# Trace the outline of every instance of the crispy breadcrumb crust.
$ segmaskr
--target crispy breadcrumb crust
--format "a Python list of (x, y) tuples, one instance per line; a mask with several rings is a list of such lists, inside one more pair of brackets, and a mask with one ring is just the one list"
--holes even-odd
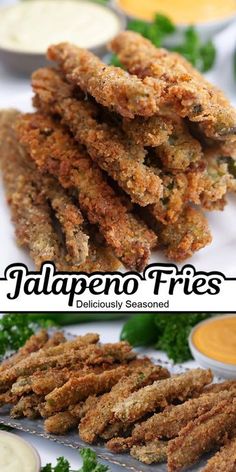
[(114, 417), (125, 423), (132, 423), (141, 418), (146, 414), (158, 408), (162, 408), (175, 400), (180, 400), (182, 401), (190, 397), (195, 392), (201, 392), (204, 386), (208, 384), (212, 381), (212, 374), (210, 370), (197, 369), (191, 370), (181, 375), (175, 375), (167, 379), (157, 381), (152, 384), (153, 385), (147, 386), (132, 394), (129, 397), (115, 405), (113, 409)]
[(129, 31), (119, 33), (111, 42), (110, 45), (111, 50), (118, 55), (121, 62), (131, 74), (135, 74), (140, 78), (145, 79), (145, 83), (151, 84), (156, 88), (159, 95), (159, 103), (169, 103), (174, 107), (179, 116), (188, 117), (191, 121), (196, 122), (201, 124), (201, 128), (206, 136), (215, 139), (223, 140), (236, 137), (236, 113), (222, 92), (217, 89), (208, 82), (183, 58), (179, 54), (169, 52), (164, 49), (158, 49), (148, 40), (137, 33)]
[(166, 256), (171, 260), (177, 261), (182, 261), (192, 256), (197, 251), (211, 243), (212, 239), (207, 220), (205, 216), (201, 210), (188, 206), (187, 206), (176, 222), (162, 227), (159, 234), (160, 243), (164, 248)]
[(167, 455), (168, 461), (168, 472), (177, 472), (195, 463), (204, 453), (222, 445), (229, 435), (235, 426), (236, 416), (236, 398), (233, 401), (225, 400), (220, 403), (209, 411), (188, 424), (185, 428), (183, 428), (178, 436), (169, 442)]
[(81, 209), (85, 211), (90, 222), (98, 225), (107, 242), (114, 250), (117, 256), (130, 268), (142, 270), (147, 264), (151, 248), (156, 244), (156, 236), (145, 224), (135, 217), (123, 203), (119, 196), (108, 183), (100, 170), (91, 160), (87, 153), (76, 145), (65, 129), (58, 123), (47, 116), (38, 113), (25, 115), (18, 121), (18, 132), (21, 142), (26, 148), (40, 169), (56, 176), (63, 187), (78, 190), (78, 198)]
[(132, 141), (128, 140), (118, 127), (101, 121), (100, 118), (101, 113), (96, 104), (87, 98), (87, 100), (73, 97), (73, 91), (70, 85), (65, 82), (59, 72), (51, 69), (41, 69), (34, 73), (32, 79), (32, 86), (37, 95), (35, 102), (38, 107), (43, 111), (59, 114), (63, 122), (70, 130), (78, 142), (84, 145), (93, 161), (98, 164), (100, 168), (107, 172), (120, 186), (125, 192), (129, 194), (133, 202), (140, 204), (142, 206), (152, 203), (160, 197), (162, 193), (161, 179), (153, 173), (151, 169), (144, 165), (144, 160), (146, 152), (142, 146), (136, 144)]
[(157, 110), (157, 105), (153, 88), (145, 84), (138, 78), (130, 75), (129, 73), (120, 68), (108, 66), (92, 53), (84, 49), (82, 49), (67, 43), (60, 43), (60, 44), (49, 47), (47, 55), (49, 59), (58, 63), (66, 77), (68, 81), (80, 86), (83, 91), (90, 94), (95, 98), (97, 102), (128, 118), (134, 118), (135, 115), (146, 116), (151, 116), (155, 114)]
[(220, 451), (213, 456), (207, 463), (207, 464), (202, 470), (202, 472), (235, 472), (236, 468), (236, 437), (230, 441), (224, 446), (220, 449)]

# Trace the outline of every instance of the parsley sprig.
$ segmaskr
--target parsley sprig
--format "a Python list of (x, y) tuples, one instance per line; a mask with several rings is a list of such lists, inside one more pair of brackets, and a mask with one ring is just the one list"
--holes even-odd
[(72, 471), (69, 461), (63, 457), (58, 457), (56, 466), (52, 466), (52, 464), (48, 464), (41, 469), (41, 472), (106, 472), (110, 469), (104, 465), (99, 463), (97, 459), (96, 453), (89, 448), (85, 448), (80, 450), (80, 454), (83, 460), (83, 464), (81, 468), (76, 471)]
[[(211, 69), (214, 65), (216, 57), (216, 50), (212, 41), (202, 42), (196, 29), (191, 25), (184, 33), (183, 41), (181, 43), (169, 48), (170, 50), (178, 52), (182, 55), (194, 66), (202, 72), (206, 72)], [(172, 21), (167, 16), (157, 13), (151, 23), (142, 20), (136, 19), (129, 21), (127, 29), (138, 33), (148, 39), (157, 47), (161, 47), (165, 44), (165, 40), (176, 32), (176, 27)], [(113, 55), (111, 59), (111, 64), (118, 66), (122, 66), (116, 55)]]
[(124, 325), (120, 336), (121, 340), (125, 340), (135, 347), (144, 346), (153, 346), (157, 349), (165, 351), (170, 359), (177, 363), (187, 361), (192, 358), (188, 343), (188, 337), (192, 328), (198, 323), (212, 316), (211, 314), (203, 313), (188, 313), (184, 314), (174, 313), (153, 313), (149, 314), (141, 314), (132, 316)]

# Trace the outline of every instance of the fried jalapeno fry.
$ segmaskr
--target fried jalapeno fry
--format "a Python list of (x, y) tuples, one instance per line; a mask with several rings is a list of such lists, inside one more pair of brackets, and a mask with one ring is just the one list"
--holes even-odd
[(40, 419), (44, 422), (44, 429), (47, 434), (62, 436), (78, 428), (80, 439), (90, 444), (102, 443), (113, 453), (129, 453), (135, 459), (147, 465), (156, 463), (167, 462), (168, 472), (179, 472), (194, 464), (207, 452), (214, 451), (222, 447), (219, 452), (207, 462), (203, 472), (235, 472), (235, 458), (236, 384), (234, 380), (211, 384), (213, 377), (211, 370), (196, 369), (188, 370), (181, 374), (170, 375), (168, 370), (146, 357), (138, 357), (129, 344), (122, 342), (111, 344), (98, 343), (99, 336), (93, 332), (68, 341), (62, 332), (58, 331), (52, 334), (42, 331), (32, 337), (11, 359), (17, 362), (0, 363), (0, 408), (8, 409), (10, 416), (18, 419), (27, 418), (32, 421)]
[(129, 194), (134, 202), (144, 206), (157, 200), (161, 194), (162, 190), (161, 181), (148, 167), (143, 164), (146, 153), (142, 147), (127, 139), (123, 134), (119, 128), (100, 121), (99, 116), (100, 112), (98, 107), (88, 99), (84, 101), (84, 97), (80, 100), (73, 97), (73, 93), (70, 86), (66, 83), (58, 72), (50, 69), (42, 69), (33, 74), (32, 84), (33, 88), (36, 93), (36, 104), (44, 110), (59, 114), (64, 124), (68, 126), (77, 141), (85, 146), (92, 159), (115, 180), (116, 180), (124, 191)]
[(173, 125), (173, 129), (167, 140), (156, 148), (156, 154), (161, 160), (164, 166), (164, 168), (168, 170), (183, 171), (190, 168), (190, 169), (199, 166), (200, 162), (203, 157), (201, 145), (196, 139), (192, 137), (185, 122), (180, 118), (175, 116), (172, 120)]
[(165, 225), (160, 229), (159, 240), (164, 249), (165, 253), (169, 259), (176, 261), (181, 261), (190, 257), (197, 251), (203, 248), (212, 242), (212, 238), (205, 215), (199, 210), (190, 206), (187, 206), (176, 222), (171, 224)]
[(60, 248), (58, 238), (51, 219), (50, 207), (41, 193), (38, 184), (34, 169), (26, 160), (21, 147), (15, 136), (14, 127), (19, 113), (10, 111), (1, 113), (0, 120), (0, 163), (2, 170), (7, 199), (11, 209), (12, 219), (16, 226), (16, 235), (17, 241), (20, 246), (29, 248), (30, 254), (35, 263), (36, 268), (40, 268), (41, 264), (45, 261), (54, 261), (59, 258)]
[(65, 242), (68, 253), (68, 261), (73, 260), (73, 265), (79, 265), (85, 261), (89, 253), (88, 244), (88, 235), (84, 233), (81, 227), (84, 221), (84, 219), (78, 207), (73, 204), (69, 196), (67, 196), (62, 188), (53, 177), (47, 176), (43, 176), (42, 179), (43, 187), (43, 191), (45, 194), (46, 199), (48, 199), (63, 230), (65, 237)]
[(236, 469), (236, 437), (234, 437), (234, 438), (221, 448), (219, 452), (209, 460), (207, 464), (202, 470), (202, 472), (234, 472)]
[(162, 145), (167, 142), (172, 134), (173, 130), (173, 122), (168, 116), (162, 115), (160, 111), (159, 114), (154, 116), (150, 118), (137, 117), (133, 119), (124, 118), (122, 124), (123, 130), (128, 137), (130, 139), (137, 145), (156, 147)]
[(219, 393), (202, 394), (197, 398), (191, 399), (179, 405), (167, 407), (163, 412), (155, 414), (148, 419), (147, 421), (143, 422), (135, 427), (132, 434), (133, 441), (138, 443), (143, 441), (148, 442), (158, 438), (173, 438), (177, 436), (182, 428), (186, 426), (191, 421), (208, 411), (225, 399), (231, 399), (235, 397), (236, 393), (236, 387), (235, 390), (229, 391), (223, 391)]
[(146, 116), (151, 116), (155, 114), (157, 110), (157, 105), (153, 88), (145, 84), (138, 78), (130, 75), (122, 69), (116, 67), (108, 66), (92, 53), (88, 51), (66, 43), (62, 43), (48, 48), (48, 59), (57, 62), (68, 80), (75, 85), (79, 85), (86, 94), (87, 92), (95, 98), (97, 102), (105, 106), (127, 118), (134, 118), (135, 115)]
[(153, 463), (158, 463), (165, 462), (167, 457), (167, 453), (168, 443), (167, 441), (153, 440), (153, 441), (143, 446), (134, 446), (132, 447), (130, 452), (131, 456), (140, 461), (144, 463), (149, 465)]
[(50, 414), (65, 409), (70, 405), (75, 404), (84, 400), (91, 395), (96, 395), (104, 393), (110, 390), (128, 371), (128, 366), (124, 365), (112, 370), (105, 371), (99, 374), (90, 373), (80, 378), (73, 377), (73, 372), (67, 382), (61, 387), (53, 390), (50, 394), (46, 396), (46, 405), (45, 407)]
[(182, 429), (179, 436), (169, 442), (167, 454), (168, 462), (168, 472), (177, 472), (195, 463), (204, 453), (222, 445), (235, 426), (236, 416), (236, 398), (232, 401), (223, 401), (208, 412), (202, 415), (194, 421), (189, 423), (186, 427)]
[(50, 118), (42, 114), (24, 115), (19, 122), (18, 129), (20, 140), (26, 148), (40, 169), (57, 177), (63, 187), (78, 191), (78, 198), (81, 209), (85, 211), (91, 223), (98, 225), (107, 242), (114, 250), (116, 254), (128, 267), (140, 270), (144, 268), (150, 255), (150, 251), (156, 242), (156, 236), (146, 225), (130, 213), (120, 198), (108, 183), (98, 167), (94, 164), (84, 150), (75, 145), (69, 134), (57, 123)]
[(159, 104), (169, 104), (173, 106), (178, 115), (183, 117), (187, 117), (192, 121), (200, 124), (202, 130), (206, 136), (218, 140), (223, 140), (236, 137), (236, 113), (222, 93), (209, 83), (196, 71), (192, 67), (186, 60), (176, 53), (171, 53), (163, 49), (158, 49), (148, 40), (136, 33), (129, 31), (121, 32), (121, 33), (111, 41), (110, 47), (113, 52), (117, 54), (121, 62), (131, 74), (135, 74), (139, 77), (145, 80), (145, 83), (152, 84), (154, 88), (156, 87), (159, 99)]
[[(100, 246), (91, 234), (88, 244), (88, 235), (84, 233), (84, 228), (80, 227), (82, 220), (80, 211), (69, 198), (65, 191), (51, 178), (46, 178), (45, 188), (43, 182), (43, 177), (37, 169), (25, 150), (20, 144), (16, 136), (15, 127), (21, 116), (18, 112), (12, 111), (1, 112), (0, 121), (0, 144), (1, 150), (0, 163), (8, 201), (16, 228), (16, 237), (19, 245), (28, 248), (37, 268), (45, 261), (50, 261), (54, 262), (58, 270), (75, 271), (81, 270), (86, 272), (97, 271), (114, 270), (118, 268), (119, 263), (109, 248)], [(52, 209), (49, 194), (54, 202), (56, 212), (62, 224), (62, 229), (57, 227), (52, 216)], [(62, 233), (66, 233), (66, 245), (64, 245)], [(65, 213), (64, 203), (70, 211)], [(72, 220), (75, 222), (75, 228), (71, 228)]]
[(130, 396), (113, 407), (114, 417), (125, 423), (132, 423), (143, 417), (146, 414), (158, 408), (163, 408), (175, 400), (184, 400), (190, 397), (193, 393), (201, 392), (204, 386), (208, 384), (212, 381), (212, 374), (209, 370), (195, 369), (185, 373), (186, 374), (172, 376), (168, 379), (157, 381), (151, 385), (147, 386), (132, 394)]
[(167, 370), (158, 368), (158, 366), (149, 365), (145, 366), (145, 362), (144, 365), (133, 366), (133, 372), (126, 377), (124, 377), (112, 388), (110, 392), (102, 396), (98, 401), (95, 407), (88, 411), (82, 420), (79, 429), (79, 433), (81, 437), (85, 442), (92, 443), (102, 434), (105, 429), (114, 418), (113, 410), (115, 405), (123, 399), (128, 397), (131, 393), (146, 385), (152, 384), (152, 382), (158, 378), (164, 378), (169, 375)]

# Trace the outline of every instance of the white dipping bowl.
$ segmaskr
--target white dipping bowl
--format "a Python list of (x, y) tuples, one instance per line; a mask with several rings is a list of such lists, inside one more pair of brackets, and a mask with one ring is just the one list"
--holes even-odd
[(228, 379), (236, 379), (236, 365), (222, 362), (214, 360), (214, 359), (209, 357), (200, 351), (196, 346), (193, 341), (194, 334), (200, 325), (204, 324), (209, 323), (213, 320), (220, 317), (222, 318), (227, 317), (236, 317), (236, 315), (221, 315), (214, 317), (210, 318), (202, 322), (197, 324), (192, 330), (189, 337), (188, 341), (189, 343), (189, 347), (193, 357), (202, 367), (206, 368), (210, 368), (216, 376)]
[[(8, 6), (0, 7), (0, 61), (9, 69), (15, 73), (23, 75), (29, 74), (34, 70), (49, 64), (46, 58), (46, 53), (48, 46), (62, 42), (68, 42), (89, 49), (97, 55), (102, 56), (106, 53), (106, 44), (117, 34), (126, 27), (126, 16), (111, 6), (107, 6), (88, 0), (34, 0), (32, 1), (24, 1)], [(47, 34), (45, 34), (45, 26), (43, 18), (51, 18), (51, 25), (47, 23)], [(62, 6), (67, 13), (66, 18), (63, 19), (59, 12)], [(102, 27), (102, 21), (104, 14), (109, 27)], [(56, 23), (53, 15), (53, 11), (55, 17), (55, 7), (58, 14)], [(83, 35), (79, 37), (80, 31), (83, 31)], [(57, 29), (52, 29), (54, 23)], [(20, 22), (21, 15), (23, 15), (23, 20)]]
[(32, 460), (34, 461), (34, 465), (32, 461), (32, 465), (35, 467), (32, 470), (32, 472), (40, 472), (41, 468), (41, 462), (40, 457), (36, 449), (28, 442), (23, 439), (17, 435), (6, 431), (0, 431), (0, 439), (3, 434), (5, 437), (9, 437), (9, 440), (13, 439), (19, 443), (19, 447), (21, 447), (24, 445), (30, 452), (32, 456)]

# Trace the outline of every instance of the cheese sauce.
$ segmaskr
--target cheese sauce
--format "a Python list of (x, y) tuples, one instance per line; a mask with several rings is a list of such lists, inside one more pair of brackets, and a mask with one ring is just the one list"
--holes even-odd
[(234, 316), (230, 316), (215, 318), (203, 323), (196, 327), (195, 331), (193, 332), (192, 341), (195, 347), (203, 354), (219, 362), (236, 365), (236, 315)]
[(23, 441), (15, 435), (3, 432), (0, 432), (0, 471), (3, 472), (38, 472), (39, 468), (39, 464), (36, 458), (34, 451)]
[(182, 24), (192, 24), (201, 23), (224, 19), (236, 13), (236, 0), (198, 0), (194, 1), (186, 0), (117, 0), (119, 6), (130, 16), (135, 16), (147, 20), (152, 20), (156, 12), (164, 14), (170, 17), (174, 23), (181, 25)]
[(44, 53), (49, 45), (61, 42), (70, 42), (85, 48), (91, 48), (104, 44), (117, 34), (121, 28), (120, 19), (113, 11), (101, 5), (84, 0), (36, 0), (32, 1), (23, 1), (13, 6), (0, 9), (0, 47), (6, 48), (16, 51), (20, 51), (36, 53)]

